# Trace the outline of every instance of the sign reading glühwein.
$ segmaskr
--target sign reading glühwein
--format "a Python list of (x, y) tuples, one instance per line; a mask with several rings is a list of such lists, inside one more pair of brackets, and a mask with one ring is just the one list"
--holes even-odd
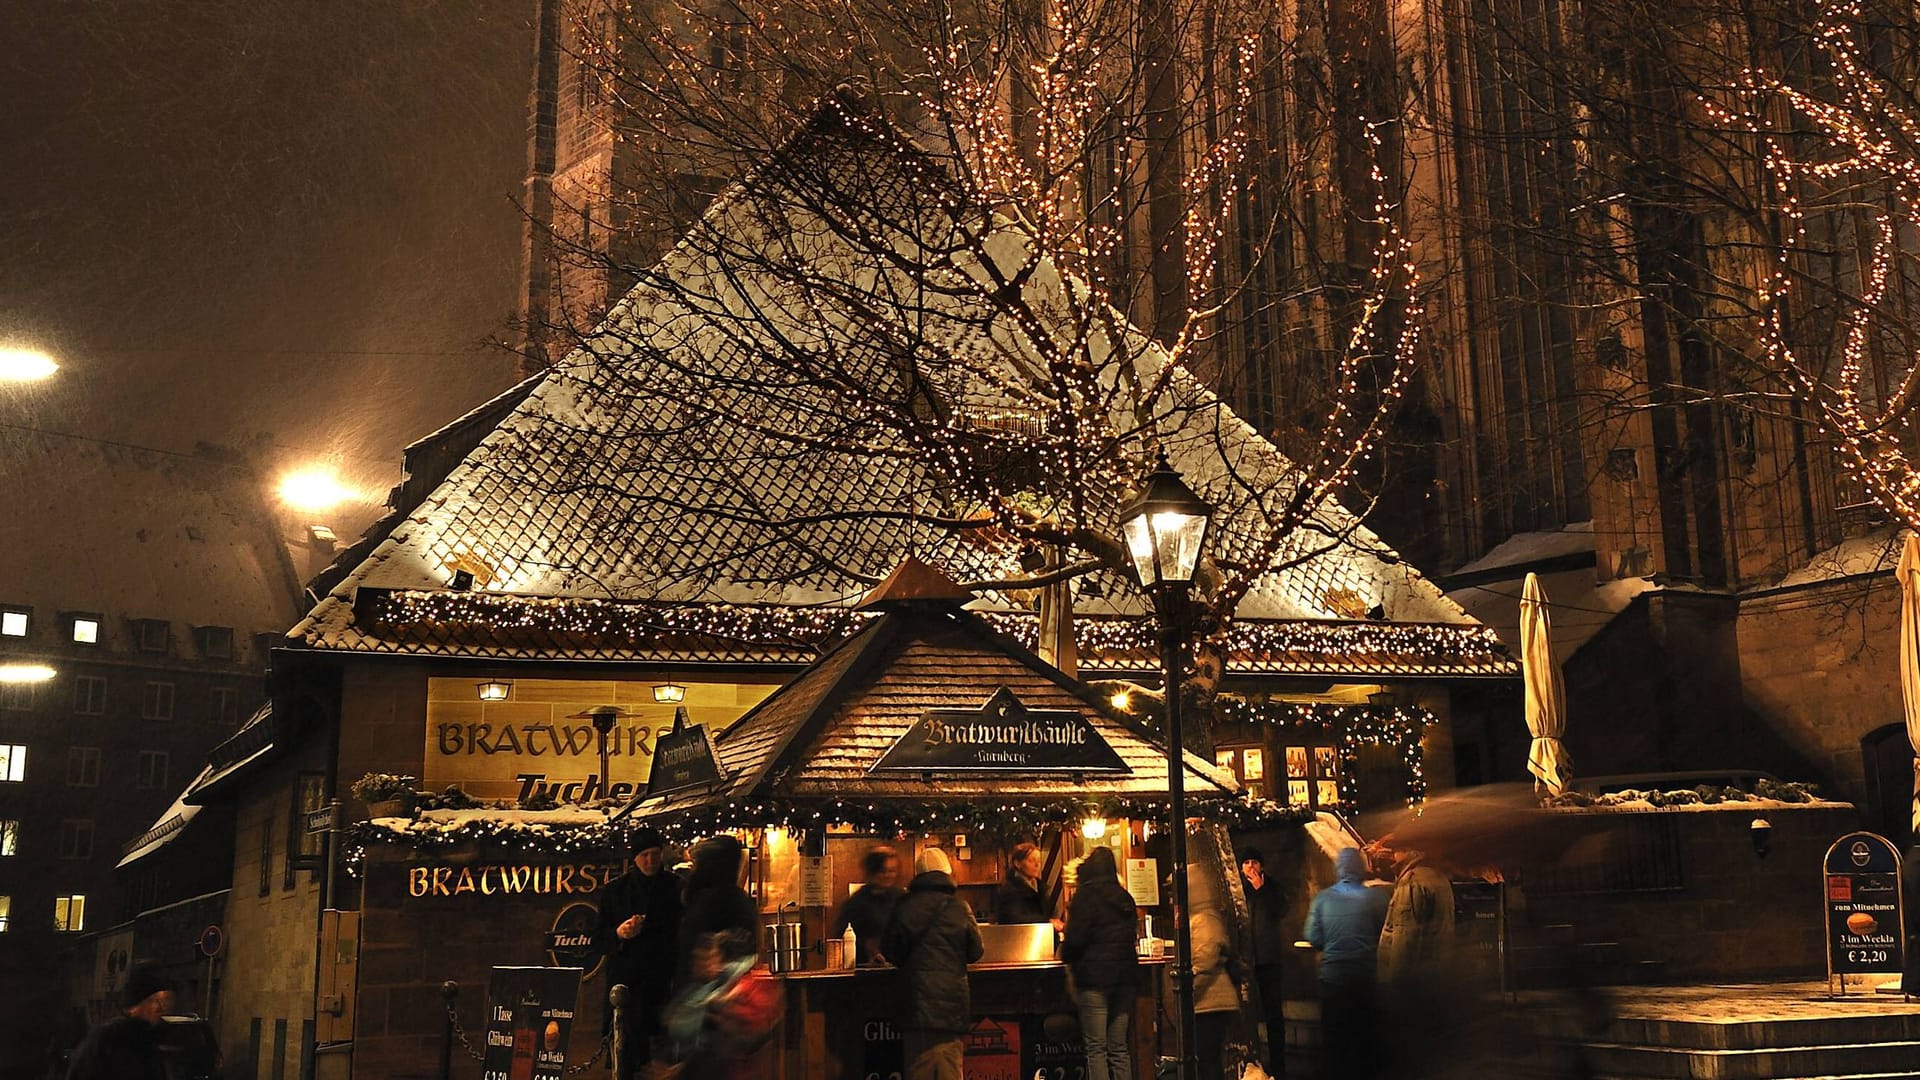
[(929, 710), (913, 724), (869, 770), (873, 772), (1020, 772), (1051, 771), (1103, 773), (1126, 773), (1132, 771), (1082, 714), (1078, 711), (1029, 709), (1004, 685), (976, 710)]
[(1827, 851), (1824, 862), (1830, 977), (1872, 974), (1900, 974), (1902, 970), (1902, 925), (1899, 854), (1890, 841), (1875, 834), (1855, 831), (1840, 838)]
[(683, 706), (676, 709), (673, 730), (659, 736), (655, 745), (654, 758), (645, 793), (653, 797), (697, 787), (704, 787), (719, 783), (722, 778), (715, 754), (703, 724), (687, 724), (687, 714)]

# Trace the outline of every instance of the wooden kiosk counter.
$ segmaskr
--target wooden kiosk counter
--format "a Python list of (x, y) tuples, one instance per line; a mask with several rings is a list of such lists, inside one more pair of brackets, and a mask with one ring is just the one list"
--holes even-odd
[[(770, 1065), (783, 1078), (885, 1078), (903, 1073), (900, 1036), (891, 1018), (900, 994), (899, 973), (885, 966), (847, 970), (794, 972), (786, 975), (786, 1012)], [(968, 968), (975, 1023), (966, 1040), (968, 1077), (1061, 1079), (1081, 1075), (1084, 1060), (1063, 964), (1056, 960), (1020, 962), (982, 962)], [(1142, 960), (1140, 989), (1130, 1029), (1136, 1073), (1146, 1076), (1156, 1055), (1155, 1003), (1165, 960)]]

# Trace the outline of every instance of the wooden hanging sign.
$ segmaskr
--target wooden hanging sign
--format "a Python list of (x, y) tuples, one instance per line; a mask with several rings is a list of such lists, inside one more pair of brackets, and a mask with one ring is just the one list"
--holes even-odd
[(869, 773), (1006, 772), (1128, 773), (1132, 771), (1083, 714), (1077, 711), (1030, 709), (1003, 685), (978, 709), (927, 710), (870, 769)]

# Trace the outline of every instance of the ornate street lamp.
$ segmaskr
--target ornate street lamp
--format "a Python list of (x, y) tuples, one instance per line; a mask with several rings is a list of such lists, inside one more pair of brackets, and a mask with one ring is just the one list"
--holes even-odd
[(1161, 655), (1166, 699), (1167, 763), (1170, 802), (1176, 947), (1174, 976), (1178, 1001), (1180, 1032), (1180, 1077), (1193, 1080), (1198, 1076), (1187, 861), (1184, 763), (1180, 684), (1188, 596), (1214, 509), (1191, 490), (1163, 455), (1136, 498), (1120, 512), (1120, 526), (1139, 581), (1152, 595), (1161, 633)]

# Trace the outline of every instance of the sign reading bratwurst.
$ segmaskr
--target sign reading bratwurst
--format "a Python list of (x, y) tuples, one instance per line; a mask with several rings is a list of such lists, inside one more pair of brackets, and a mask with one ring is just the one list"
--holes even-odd
[(903, 734), (869, 772), (1019, 772), (1050, 771), (1097, 773), (1126, 773), (1132, 771), (1079, 711), (1029, 709), (1007, 687), (1001, 687), (976, 710), (929, 710)]

